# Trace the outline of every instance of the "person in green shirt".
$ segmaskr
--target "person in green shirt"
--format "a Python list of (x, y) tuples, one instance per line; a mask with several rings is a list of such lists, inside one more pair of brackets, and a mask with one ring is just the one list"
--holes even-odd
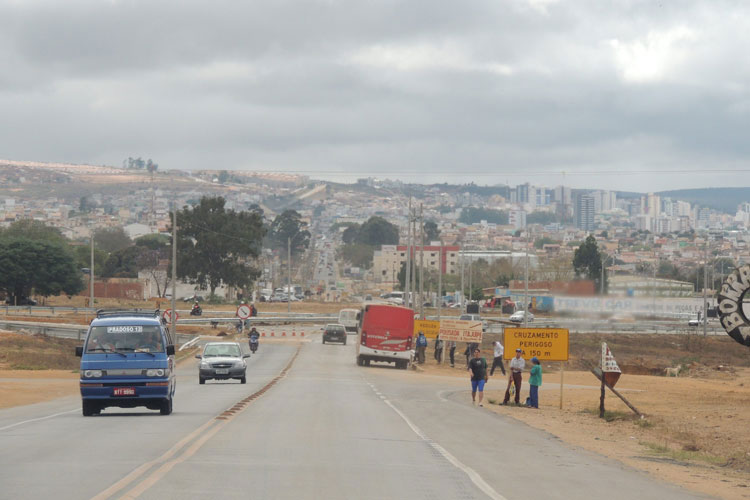
[(531, 359), (532, 365), (529, 381), (530, 389), (530, 399), (528, 407), (538, 409), (538, 392), (539, 388), (542, 384), (542, 368), (539, 360), (536, 356)]

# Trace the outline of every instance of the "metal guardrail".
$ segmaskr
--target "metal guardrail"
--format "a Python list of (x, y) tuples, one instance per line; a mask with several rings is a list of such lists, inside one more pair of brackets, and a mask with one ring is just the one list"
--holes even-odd
[[(15, 321), (8, 321), (0, 319), (0, 329), (15, 331), (25, 330), (32, 333), (48, 335), (54, 337), (75, 339), (82, 342), (88, 330), (88, 325), (63, 324), (55, 323)], [(175, 337), (175, 343), (180, 344), (189, 341), (195, 335), (178, 333)]]
[(18, 306), (4, 305), (0, 307), (0, 311), (4, 311), (6, 315), (15, 312), (26, 312), (30, 315), (34, 312), (50, 311), (53, 314), (60, 312), (82, 313), (95, 314), (98, 308), (64, 306), (28, 306), (30, 305)]
[[(248, 325), (261, 324), (298, 323), (325, 323), (338, 322), (338, 315), (311, 315), (304, 316), (276, 316), (262, 317), (258, 316), (250, 318), (246, 320)], [(180, 318), (177, 323), (180, 324), (237, 324), (240, 320), (236, 316), (230, 317), (208, 317), (202, 316), (198, 317)]]

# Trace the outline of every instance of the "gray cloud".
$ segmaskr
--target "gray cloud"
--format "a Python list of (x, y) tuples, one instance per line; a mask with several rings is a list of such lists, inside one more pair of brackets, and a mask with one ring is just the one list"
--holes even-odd
[(670, 2), (633, 1), (625, 2), (525, 0), (463, 2), (451, 1), (272, 1), (241, 4), (230, 2), (51, 1), (0, 3), (0, 110), (3, 116), (0, 158), (119, 164), (128, 155), (152, 157), (164, 168), (272, 169), (302, 172), (312, 176), (351, 180), (361, 176), (387, 176), (411, 181), (556, 184), (646, 191), (653, 189), (749, 184), (750, 67), (744, 63), (750, 35), (750, 6), (727, 0)]

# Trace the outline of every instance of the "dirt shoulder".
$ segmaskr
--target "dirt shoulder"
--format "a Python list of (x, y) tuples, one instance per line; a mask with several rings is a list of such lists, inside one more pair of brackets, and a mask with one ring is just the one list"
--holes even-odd
[(26, 370), (6, 370), (0, 369), (0, 409), (32, 404), (62, 397), (75, 395), (79, 393), (78, 381), (79, 377), (78, 369), (74, 372), (66, 370), (42, 370), (38, 371)]
[[(729, 499), (750, 499), (750, 437), (744, 430), (750, 426), (750, 368), (734, 368), (730, 370), (697, 370), (694, 376), (671, 377), (623, 374), (616, 388), (645, 415), (646, 419), (639, 419), (614, 395), (607, 390), (605, 405), (607, 410), (606, 421), (598, 417), (600, 388), (598, 380), (588, 371), (565, 371), (564, 378), (563, 405), (560, 409), (559, 362), (544, 366), (543, 385), (540, 392), (540, 410), (501, 405), (507, 381), (498, 370), (487, 385), (485, 392), (485, 408), (553, 434), (569, 444), (616, 459), (629, 466), (646, 472), (658, 478), (703, 493)], [(417, 376), (437, 375), (466, 378), (466, 372), (458, 367), (438, 366), (432, 360), (422, 367)], [(528, 395), (527, 374), (525, 374), (521, 397), (522, 403)]]

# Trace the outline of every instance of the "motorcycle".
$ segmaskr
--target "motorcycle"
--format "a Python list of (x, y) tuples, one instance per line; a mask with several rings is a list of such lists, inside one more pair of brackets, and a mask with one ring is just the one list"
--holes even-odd
[(252, 353), (255, 353), (257, 350), (259, 346), (259, 342), (257, 338), (253, 339), (252, 337), (249, 342), (249, 346)]
[(191, 309), (190, 314), (192, 316), (201, 316), (202, 314), (202, 309), (200, 306), (196, 306)]

